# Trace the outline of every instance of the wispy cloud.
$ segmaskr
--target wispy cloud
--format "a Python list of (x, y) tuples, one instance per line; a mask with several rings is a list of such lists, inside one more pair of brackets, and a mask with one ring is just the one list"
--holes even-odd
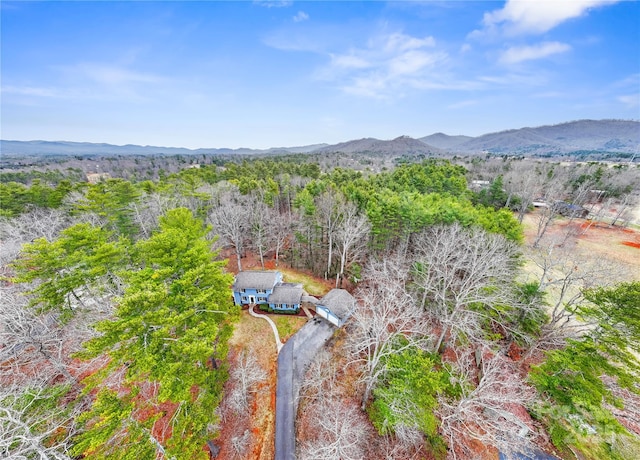
[(559, 42), (544, 42), (538, 44), (526, 46), (514, 46), (509, 48), (503, 52), (500, 58), (500, 62), (504, 64), (513, 64), (525, 61), (541, 59), (552, 55), (566, 52), (571, 50), (571, 46), (567, 44)]
[(510, 72), (510, 73), (498, 75), (482, 75), (478, 77), (478, 81), (486, 84), (491, 87), (514, 88), (545, 86), (549, 83), (549, 76), (544, 72), (537, 72), (533, 74), (529, 72), (525, 73), (516, 73)]
[(491, 32), (501, 31), (509, 35), (528, 34), (542, 34), (552, 29), (567, 20), (585, 15), (592, 9), (598, 7), (616, 3), (621, 0), (574, 0), (552, 1), (526, 0), (508, 0), (503, 8), (485, 13), (483, 20), (484, 30), (474, 31), (475, 35)]
[(124, 98), (128, 100), (145, 100), (145, 95), (154, 88), (170, 83), (169, 79), (153, 74), (145, 72), (141, 72), (117, 65), (85, 62), (72, 65), (56, 66), (52, 69), (58, 73), (49, 85), (43, 86), (24, 84), (17, 82), (2, 86), (2, 93), (7, 95), (20, 96), (29, 100), (46, 99), (91, 100), (107, 100), (117, 98)]
[(331, 61), (332, 66), (336, 68), (351, 69), (363, 69), (372, 67), (373, 64), (370, 61), (363, 57), (352, 54), (346, 54), (344, 55), (331, 55), (332, 63)]
[(640, 107), (640, 94), (636, 93), (637, 94), (633, 94), (618, 96), (617, 100), (629, 108), (633, 108)]
[(383, 34), (369, 40), (367, 46), (359, 48), (351, 48), (347, 52), (331, 54), (331, 60), (328, 67), (319, 74), (325, 79), (342, 81), (341, 87), (346, 93), (367, 97), (384, 98), (401, 93), (403, 88), (411, 87), (416, 88), (433, 74), (436, 66), (445, 64), (449, 54), (436, 48), (436, 43), (433, 37), (415, 37), (399, 32), (388, 34)]
[(150, 73), (140, 72), (121, 66), (109, 64), (95, 63), (86, 62), (70, 66), (64, 66), (58, 67), (64, 72), (100, 84), (112, 86), (121, 85), (143, 83), (158, 83), (164, 81), (164, 78)]
[(284, 0), (255, 0), (252, 2), (256, 5), (268, 8), (277, 8), (288, 7), (292, 5), (294, 1)]
[(55, 98), (66, 97), (60, 91), (53, 88), (26, 86), (3, 85), (1, 89), (2, 93), (7, 94), (45, 98)]
[(293, 18), (293, 21), (296, 22), (300, 22), (305, 21), (309, 19), (309, 15), (303, 11), (299, 11)]

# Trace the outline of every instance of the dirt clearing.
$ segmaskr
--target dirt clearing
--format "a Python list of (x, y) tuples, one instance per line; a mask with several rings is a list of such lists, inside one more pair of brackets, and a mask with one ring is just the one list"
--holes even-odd
[[(630, 228), (614, 227), (601, 223), (597, 223), (583, 219), (570, 219), (558, 217), (550, 225), (545, 235), (546, 240), (556, 239), (561, 242), (566, 234), (570, 235), (569, 241), (576, 243), (573, 250), (578, 251), (579, 255), (594, 259), (605, 259), (616, 262), (627, 268), (628, 275), (622, 281), (640, 279), (640, 231)], [(538, 213), (534, 212), (526, 215), (523, 221), (526, 244), (531, 245), (535, 239), (537, 226)]]

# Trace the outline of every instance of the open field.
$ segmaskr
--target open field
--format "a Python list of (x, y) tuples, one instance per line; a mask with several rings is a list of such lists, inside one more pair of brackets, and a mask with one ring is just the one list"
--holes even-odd
[[(595, 260), (607, 260), (618, 264), (622, 270), (620, 281), (631, 280), (640, 280), (640, 231), (633, 228), (610, 227), (601, 223), (596, 223), (583, 219), (576, 219), (570, 220), (563, 217), (558, 217), (552, 223), (546, 233), (545, 239), (562, 239), (568, 232), (573, 236), (567, 240), (572, 244), (572, 251), (576, 251), (576, 255), (585, 258)], [(538, 213), (534, 212), (526, 215), (523, 221), (526, 244), (531, 245), (535, 239)]]

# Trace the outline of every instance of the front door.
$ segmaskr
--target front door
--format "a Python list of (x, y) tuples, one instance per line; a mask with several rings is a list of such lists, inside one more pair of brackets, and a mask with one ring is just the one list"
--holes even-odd
[(248, 297), (249, 299), (249, 303), (251, 304), (255, 304), (256, 302), (255, 296), (250, 296)]

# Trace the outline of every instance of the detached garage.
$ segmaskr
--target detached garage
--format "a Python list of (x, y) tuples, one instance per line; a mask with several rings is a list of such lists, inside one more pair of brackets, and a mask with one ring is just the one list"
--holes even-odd
[(355, 308), (356, 302), (355, 298), (344, 289), (333, 289), (317, 302), (316, 307), (316, 311), (317, 315), (325, 319), (337, 327), (341, 327), (351, 314)]

